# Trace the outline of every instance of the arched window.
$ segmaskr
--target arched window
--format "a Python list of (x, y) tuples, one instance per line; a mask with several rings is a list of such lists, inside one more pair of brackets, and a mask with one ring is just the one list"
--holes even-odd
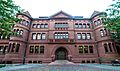
[(104, 33), (102, 29), (100, 31), (100, 35), (103, 36), (104, 36)]
[(79, 27), (77, 22), (76, 24), (75, 22), (75, 28), (78, 28)]

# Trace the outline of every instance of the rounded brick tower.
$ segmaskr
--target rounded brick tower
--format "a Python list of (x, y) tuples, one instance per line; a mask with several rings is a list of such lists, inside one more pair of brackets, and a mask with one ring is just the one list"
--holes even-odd
[(4, 60), (7, 64), (16, 63), (24, 63), (25, 59), (24, 60), (25, 56), (26, 50), (27, 47), (29, 34), (31, 22), (31, 14), (30, 16), (29, 12), (26, 12), (17, 14), (18, 19), (19, 18), (23, 20), (22, 21), (14, 25), (13, 32), (15, 33), (10, 37), (9, 46), (7, 50), (7, 52), (5, 56)]
[(98, 62), (100, 63), (104, 62), (102, 63), (111, 62), (109, 61), (113, 60), (118, 57), (117, 50), (116, 52), (115, 44), (111, 38), (110, 34), (110, 30), (109, 32), (108, 29), (103, 26), (103, 18), (100, 16), (104, 14), (105, 13), (101, 12), (94, 11), (94, 12), (91, 17), (92, 17), (93, 26), (95, 38), (95, 45), (97, 50), (98, 58)]

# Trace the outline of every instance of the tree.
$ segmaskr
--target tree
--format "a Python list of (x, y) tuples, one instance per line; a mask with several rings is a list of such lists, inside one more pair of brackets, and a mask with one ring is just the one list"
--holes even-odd
[(113, 39), (114, 39), (119, 42), (120, 42), (120, 0), (113, 0), (113, 4), (110, 5), (108, 9), (106, 9), (106, 13), (107, 15), (105, 17), (107, 16), (107, 19), (104, 18), (105, 22), (104, 20), (104, 25), (107, 29), (108, 27), (108, 31), (109, 29), (112, 33), (112, 35)]
[(19, 6), (15, 5), (13, 1), (11, 0), (0, 0), (0, 35), (2, 32), (3, 35), (7, 35), (13, 32), (11, 31), (13, 27), (13, 25), (17, 22), (21, 20), (17, 18), (16, 19), (16, 14), (19, 13), (23, 12), (22, 11)]

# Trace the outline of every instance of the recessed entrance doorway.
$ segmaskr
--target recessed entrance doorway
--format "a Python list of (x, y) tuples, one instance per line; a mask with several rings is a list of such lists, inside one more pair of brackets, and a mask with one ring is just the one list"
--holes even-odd
[(65, 48), (61, 47), (57, 49), (55, 53), (55, 60), (67, 60), (68, 54), (67, 50)]

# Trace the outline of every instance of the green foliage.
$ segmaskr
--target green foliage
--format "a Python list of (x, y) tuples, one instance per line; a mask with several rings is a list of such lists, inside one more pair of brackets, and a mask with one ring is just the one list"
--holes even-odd
[(21, 20), (17, 18), (16, 19), (16, 14), (19, 13), (23, 12), (22, 11), (19, 6), (15, 5), (13, 1), (11, 0), (0, 0), (0, 34), (2, 32), (3, 34), (3, 32), (8, 34), (12, 32), (11, 31), (13, 27), (13, 25), (17, 22)]
[(110, 5), (108, 9), (106, 9), (107, 17), (105, 17), (106, 19), (105, 18), (106, 22), (105, 20), (104, 23), (105, 27), (106, 27), (111, 31), (115, 33), (112, 33), (112, 36), (115, 40), (120, 41), (120, 0), (113, 0), (113, 4)]

